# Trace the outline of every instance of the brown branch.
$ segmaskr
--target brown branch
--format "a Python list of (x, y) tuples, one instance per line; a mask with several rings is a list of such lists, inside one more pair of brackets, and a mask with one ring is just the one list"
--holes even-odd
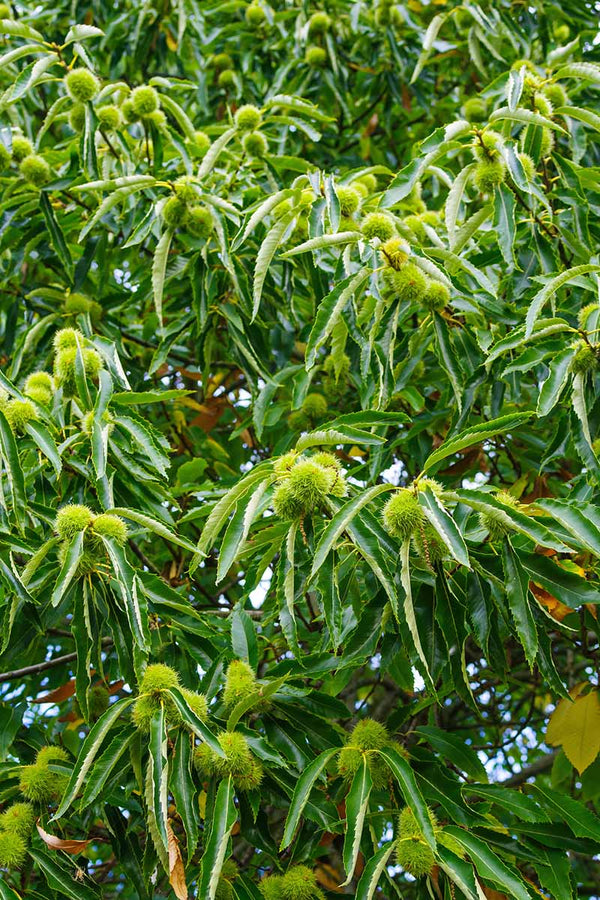
[(519, 786), (529, 779), (529, 778), (546, 771), (551, 768), (559, 751), (554, 751), (539, 759), (519, 772), (507, 779), (498, 783), (504, 787), (514, 787)]
[[(68, 662), (74, 661), (77, 657), (77, 652), (72, 652), (62, 656), (53, 658), (42, 662), (0, 674), (0, 684), (33, 674), (38, 674), (46, 670)], [(105, 637), (101, 639), (103, 645), (112, 645), (113, 639), (109, 637)]]

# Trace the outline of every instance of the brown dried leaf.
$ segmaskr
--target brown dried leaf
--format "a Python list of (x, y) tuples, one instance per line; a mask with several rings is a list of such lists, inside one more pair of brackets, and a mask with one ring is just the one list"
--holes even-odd
[(85, 840), (62, 839), (48, 833), (41, 827), (39, 823), (36, 823), (37, 830), (41, 837), (48, 847), (54, 850), (60, 850), (72, 855), (77, 855), (83, 852), (91, 842), (91, 839)]
[(178, 840), (174, 834), (169, 821), (167, 824), (168, 847), (169, 861), (169, 881), (178, 900), (187, 900), (188, 896), (185, 874), (185, 868), (183, 862)]

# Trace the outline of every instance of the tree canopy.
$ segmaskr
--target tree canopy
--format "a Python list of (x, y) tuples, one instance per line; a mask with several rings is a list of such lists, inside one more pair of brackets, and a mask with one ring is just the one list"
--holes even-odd
[(567, 900), (600, 897), (600, 655), (598, 621), (600, 598), (600, 226), (600, 70), (597, 4), (580, 0), (451, 4), (448, 0), (159, 0), (155, 2), (0, 3), (0, 685), (0, 900), (159, 900), (325, 900), (340, 895), (386, 900)]

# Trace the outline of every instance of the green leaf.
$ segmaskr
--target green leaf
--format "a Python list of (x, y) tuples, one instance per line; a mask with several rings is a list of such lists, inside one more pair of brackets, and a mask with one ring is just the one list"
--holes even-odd
[(244, 659), (255, 671), (258, 664), (258, 645), (255, 627), (251, 618), (241, 605), (237, 604), (234, 608), (231, 614), (231, 640), (233, 652), (238, 659)]
[(338, 751), (338, 747), (323, 752), (317, 757), (305, 768), (297, 782), (286, 820), (282, 839), (280, 845), (280, 852), (284, 850), (289, 846), (293, 839), (312, 790), (316, 782), (329, 762)]
[(220, 744), (213, 733), (197, 715), (191, 708), (180, 690), (176, 688), (172, 688), (167, 692), (173, 701), (185, 725), (197, 736), (203, 741), (207, 743), (218, 756), (225, 757)]
[(372, 900), (376, 893), (380, 878), (387, 865), (392, 853), (394, 849), (394, 844), (392, 842), (385, 845), (373, 856), (367, 861), (360, 878), (355, 895), (355, 900)]
[(424, 738), (433, 748), (459, 769), (477, 781), (487, 782), (488, 778), (485, 768), (479, 759), (475, 751), (465, 744), (461, 737), (444, 731), (436, 726), (419, 726), (414, 730), (417, 735)]
[(56, 859), (37, 849), (29, 848), (28, 852), (43, 874), (51, 890), (57, 891), (60, 896), (65, 896), (73, 900), (99, 900), (100, 896), (95, 887), (85, 875), (83, 879), (77, 877), (77, 867), (67, 868), (59, 863)]
[(461, 534), (451, 515), (447, 511), (436, 494), (428, 486), (423, 490), (419, 490), (418, 495), (419, 502), (423, 509), (426, 516), (455, 559), (462, 565), (470, 569), (470, 564), (467, 547)]
[(187, 842), (187, 856), (189, 864), (197, 848), (199, 836), (199, 815), (197, 806), (196, 793), (193, 776), (192, 743), (190, 735), (181, 730), (178, 735), (173, 758), (170, 786), (174, 796), (177, 811), (182, 820), (186, 834)]
[(163, 328), (163, 296), (169, 252), (173, 236), (173, 230), (166, 229), (162, 234), (157, 244), (153, 259), (152, 268), (152, 286), (155, 310), (157, 315), (160, 327)]
[(137, 733), (132, 727), (126, 727), (120, 733), (116, 735), (101, 755), (97, 759), (85, 783), (85, 788), (79, 803), (79, 808), (84, 811), (97, 799), (122, 756), (130, 747)]
[(113, 507), (106, 510), (107, 513), (114, 514), (130, 520), (158, 535), (168, 541), (193, 553), (196, 553), (196, 547), (190, 542), (185, 539), (180, 537), (167, 527), (161, 522), (147, 515), (134, 510), (121, 507)]
[(384, 492), (393, 490), (395, 486), (388, 484), (380, 484), (366, 490), (344, 504), (334, 515), (323, 532), (315, 552), (310, 575), (310, 581), (314, 578), (340, 536), (346, 529), (358, 512), (375, 498)]
[(595, 272), (600, 272), (600, 266), (589, 264), (585, 264), (568, 269), (551, 279), (534, 297), (527, 312), (526, 319), (525, 337), (529, 338), (533, 332), (539, 314), (546, 303), (564, 285), (570, 281), (583, 275)]
[(417, 783), (411, 766), (395, 748), (388, 746), (378, 752), (388, 765), (399, 786), (405, 802), (412, 810), (425, 839), (433, 851), (437, 849), (436, 839), (427, 806)]
[(78, 794), (86, 779), (89, 771), (106, 736), (121, 714), (133, 704), (135, 698), (125, 697), (113, 704), (109, 708), (94, 725), (85, 739), (80, 751), (64, 794), (57, 810), (52, 819), (53, 822), (62, 817)]
[(38, 422), (32, 421), (25, 425), (25, 430), (30, 436), (38, 447), (41, 452), (45, 455), (52, 465), (55, 471), (57, 476), (61, 474), (62, 464), (58, 449), (48, 429), (42, 424)]
[(548, 376), (541, 386), (537, 407), (537, 415), (541, 417), (548, 415), (559, 401), (571, 373), (571, 363), (577, 351), (575, 347), (566, 347), (553, 357), (549, 364), (549, 371)]
[(254, 487), (251, 495), (238, 502), (237, 508), (228, 525), (220, 547), (216, 583), (220, 583), (229, 571), (239, 553), (243, 548), (252, 524), (257, 513), (266, 491), (270, 484), (270, 479), (266, 479)]
[(343, 849), (343, 861), (346, 879), (342, 886), (348, 885), (353, 879), (360, 850), (360, 845), (372, 784), (372, 780), (366, 756), (364, 756), (361, 765), (355, 774), (345, 802), (346, 812), (346, 828)]
[(356, 243), (361, 239), (361, 235), (355, 231), (346, 231), (322, 235), (307, 240), (290, 250), (282, 254), (282, 258), (286, 259), (306, 252), (318, 250), (344, 244)]
[(535, 660), (538, 648), (538, 635), (529, 600), (528, 578), (520, 563), (519, 559), (512, 547), (508, 538), (504, 538), (502, 552), (503, 565), (508, 603), (516, 628), (519, 639), (524, 649), (526, 658), (531, 669)]
[(557, 131), (564, 134), (565, 130), (560, 124), (540, 114), (524, 108), (519, 108), (512, 110), (507, 107), (503, 107), (494, 111), (489, 118), (489, 122), (508, 120), (514, 121), (529, 125), (535, 125)]
[(512, 191), (502, 183), (495, 190), (495, 199), (494, 206), (495, 212), (493, 225), (503, 257), (508, 266), (512, 268), (515, 264), (514, 245), (516, 234), (515, 211), (516, 202)]
[(160, 859), (166, 872), (170, 873), (169, 860), (168, 833), (168, 788), (167, 781), (168, 771), (167, 748), (167, 736), (164, 706), (161, 704), (150, 721), (149, 752), (146, 788), (146, 802), (151, 819), (150, 832)]
[(40, 204), (48, 230), (52, 244), (68, 278), (71, 283), (73, 279), (73, 261), (62, 230), (56, 218), (47, 193), (41, 191), (40, 198)]
[(297, 215), (297, 211), (293, 210), (281, 217), (268, 231), (258, 251), (254, 273), (252, 321), (256, 318), (259, 310), (264, 284), (271, 262), (287, 231)]
[(508, 892), (510, 897), (516, 900), (532, 900), (524, 883), (515, 870), (509, 867), (496, 856), (485, 842), (470, 832), (454, 826), (447, 826), (446, 831), (453, 836), (469, 855), (481, 877), (492, 882), (497, 887)]
[(560, 552), (570, 552), (569, 548), (546, 527), (524, 511), (516, 509), (503, 503), (492, 493), (468, 489), (462, 489), (452, 494), (453, 498), (480, 512), (486, 513), (498, 519), (507, 526), (508, 530), (513, 530), (525, 535), (534, 542), (546, 547), (550, 547)]
[(51, 604), (55, 607), (59, 605), (74, 579), (76, 578), (83, 553), (84, 532), (79, 532), (73, 539), (69, 546), (64, 558), (58, 578), (51, 596)]
[(576, 501), (576, 505), (570, 501), (548, 498), (543, 498), (536, 502), (536, 507), (548, 513), (570, 534), (585, 548), (600, 558), (600, 518), (597, 507), (593, 504), (580, 501)]
[(204, 852), (202, 857), (198, 887), (198, 896), (211, 900), (215, 898), (220, 874), (225, 857), (231, 832), (237, 819), (237, 812), (234, 802), (234, 793), (232, 777), (221, 781), (219, 786), (211, 820), (207, 823), (209, 830)]
[(423, 467), (423, 473), (450, 456), (455, 454), (466, 448), (490, 439), (500, 434), (504, 434), (515, 429), (520, 425), (532, 418), (533, 412), (516, 412), (467, 428), (445, 442), (428, 456)]
[(312, 369), (315, 364), (318, 351), (324, 345), (342, 314), (347, 304), (357, 291), (359, 291), (371, 275), (369, 270), (362, 269), (357, 273), (349, 276), (340, 282), (319, 304), (312, 329), (309, 336), (305, 353), (306, 365), (307, 370)]
[(530, 579), (544, 588), (552, 594), (559, 592), (561, 602), (575, 609), (587, 603), (600, 604), (600, 586), (592, 583), (557, 564), (547, 557), (540, 554), (519, 551), (519, 558)]
[(20, 522), (27, 505), (25, 493), (25, 482), (14, 435), (2, 411), (0, 409), (0, 450), (5, 466), (12, 497), (13, 510), (16, 520)]

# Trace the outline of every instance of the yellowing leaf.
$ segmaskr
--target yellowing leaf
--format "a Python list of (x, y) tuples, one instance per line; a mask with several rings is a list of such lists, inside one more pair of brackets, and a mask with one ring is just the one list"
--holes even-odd
[[(583, 696), (578, 695), (574, 701), (562, 700), (551, 717), (547, 731), (547, 742), (553, 745), (560, 745), (568, 759), (580, 774), (593, 762), (600, 751), (600, 696), (597, 691), (591, 691)], [(581, 689), (578, 685), (578, 694)]]

